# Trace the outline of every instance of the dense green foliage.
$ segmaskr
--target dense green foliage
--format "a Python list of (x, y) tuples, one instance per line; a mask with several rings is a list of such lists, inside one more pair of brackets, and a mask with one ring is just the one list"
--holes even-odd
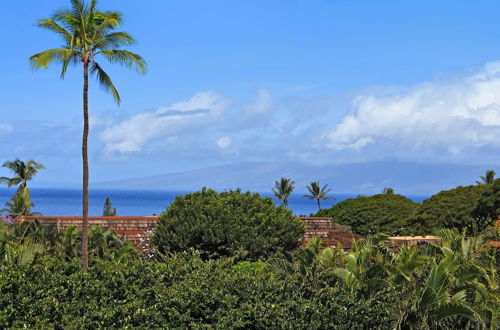
[[(0, 264), (29, 264), (35, 260), (39, 255), (48, 255), (67, 261), (81, 256), (81, 231), (73, 226), (60, 230), (54, 227), (48, 226), (43, 226), (38, 222), (25, 222), (12, 225), (0, 225)], [(90, 253), (93, 257), (117, 260), (126, 257), (138, 256), (140, 254), (132, 248), (130, 242), (124, 242), (114, 231), (97, 226), (91, 226), (89, 233), (89, 241)]]
[(277, 207), (270, 198), (264, 198), (259, 195), (248, 192), (234, 191), (218, 193), (216, 191), (204, 188), (200, 191), (182, 196), (178, 196), (165, 212), (161, 215), (152, 241), (162, 253), (170, 253), (181, 252), (191, 248), (200, 250), (204, 259), (226, 256), (234, 256), (240, 259), (254, 260), (266, 258), (296, 249), (300, 238), (304, 232), (304, 227), (302, 222), (294, 217), (290, 211), (281, 206)]
[(120, 262), (98, 261), (87, 272), (80, 269), (78, 263), (49, 260), (42, 265), (27, 267), (0, 267), (0, 327), (69, 328), (115, 328), (119, 327), (166, 328), (244, 328), (264, 329), (273, 328), (291, 329), (304, 328), (323, 329), (327, 328), (346, 329), (361, 328), (361, 324), (370, 328), (381, 328), (392, 321), (384, 309), (390, 299), (386, 293), (381, 293), (374, 299), (358, 301), (344, 291), (334, 288), (326, 288), (320, 291), (311, 291), (307, 282), (275, 277), (272, 272), (238, 267), (229, 260), (203, 262), (200, 258), (183, 254), (170, 258), (162, 262), (131, 260)]
[[(378, 235), (356, 242), (353, 249), (346, 255), (340, 253), (333, 248), (320, 249), (320, 240), (311, 240), (305, 250), (301, 252), (294, 263), (282, 260), (272, 260), (269, 267), (286, 276), (296, 276), (308, 281), (320, 278), (336, 278), (341, 282), (326, 286), (340, 286), (362, 301), (373, 299), (378, 295), (385, 292), (391, 292), (395, 300), (390, 304), (385, 305), (386, 310), (394, 319), (392, 324), (388, 324), (383, 328), (414, 329), (497, 329), (500, 325), (500, 288), (498, 278), (500, 266), (500, 249), (488, 248), (488, 238), (494, 230), (490, 229), (488, 233), (477, 237), (465, 237), (456, 231), (442, 230), (436, 234), (442, 238), (442, 244), (438, 246), (403, 246), (400, 251), (395, 253), (387, 249), (384, 243), (386, 236)], [(316, 287), (320, 288), (326, 284), (319, 282)]]
[(235, 262), (235, 258), (222, 258), (205, 261), (195, 252), (180, 253), (153, 260), (130, 257), (94, 258), (90, 268), (83, 271), (77, 259), (65, 260), (56, 256), (40, 256), (25, 264), (11, 263), (0, 263), (0, 328), (119, 328), (123, 327), (164, 328), (341, 329), (419, 329), (498, 328), (500, 320), (500, 292), (498, 279), (500, 263), (500, 250), (484, 248), (486, 241), (481, 237), (467, 239), (454, 231), (442, 231), (443, 246), (429, 247), (409, 246), (396, 253), (389, 251), (383, 244), (384, 236), (375, 236), (356, 243), (352, 251), (347, 254), (333, 248), (322, 249), (320, 240), (314, 240), (291, 262), (281, 259), (274, 259), (269, 262)]
[(460, 231), (465, 230), (470, 234), (475, 235), (489, 226), (498, 216), (500, 209), (500, 179), (498, 179), (492, 184), (488, 184), (474, 185), (462, 187), (462, 186), (449, 190), (439, 192), (423, 202), (411, 220), (410, 225), (411, 230), (415, 233), (431, 233), (437, 229), (442, 228), (458, 228)]
[(403, 196), (396, 194), (380, 194), (372, 196), (361, 196), (356, 198), (343, 201), (335, 205), (328, 209), (322, 209), (315, 216), (321, 216), (332, 217), (336, 223), (338, 223), (350, 226), (353, 232), (363, 235), (374, 233), (382, 232), (390, 234), (396, 234), (407, 229), (408, 224), (407, 219), (413, 214), (418, 204)]

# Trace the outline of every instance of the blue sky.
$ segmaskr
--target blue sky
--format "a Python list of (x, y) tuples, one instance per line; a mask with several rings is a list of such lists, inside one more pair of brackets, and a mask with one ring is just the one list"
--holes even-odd
[[(130, 49), (143, 55), (150, 69), (146, 75), (104, 64), (121, 93), (123, 102), (120, 107), (92, 81), (90, 93), (91, 133), (91, 177), (94, 182), (175, 172), (233, 163), (259, 161), (276, 161), (320, 165), (383, 161), (481, 165), (486, 169), (500, 164), (500, 62), (500, 4), (496, 1), (338, 1), (334, 0), (174, 1), (157, 0), (141, 1), (100, 0), (100, 8), (122, 11), (124, 18), (123, 30), (133, 34), (139, 42)], [(44, 49), (60, 46), (57, 37), (34, 26), (37, 19), (48, 16), (55, 10), (68, 5), (69, 1), (54, 0), (26, 7), (26, 2), (5, 2), (0, 26), (5, 32), (0, 60), (3, 64), (0, 79), (0, 159), (33, 158), (48, 166), (38, 179), (39, 184), (78, 183), (80, 179), (81, 103), (81, 68), (75, 68), (61, 81), (57, 68), (33, 72), (29, 66), (28, 57)]]

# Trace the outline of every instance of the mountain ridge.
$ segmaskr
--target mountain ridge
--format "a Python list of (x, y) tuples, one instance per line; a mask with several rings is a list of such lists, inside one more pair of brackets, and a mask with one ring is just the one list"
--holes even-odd
[(241, 189), (261, 192), (270, 190), (273, 186), (275, 180), (279, 180), (282, 176), (292, 178), (296, 183), (296, 191), (306, 191), (305, 186), (311, 182), (319, 180), (321, 184), (327, 184), (336, 192), (363, 194), (381, 193), (384, 187), (392, 187), (397, 193), (412, 194), (429, 194), (461, 185), (468, 185), (475, 184), (475, 180), (485, 173), (486, 167), (478, 165), (424, 164), (405, 162), (393, 162), (382, 161), (378, 162), (317, 166), (288, 162), (254, 162), (229, 164), (180, 172), (92, 183), (92, 189), (128, 189), (193, 191), (205, 186), (218, 190)]

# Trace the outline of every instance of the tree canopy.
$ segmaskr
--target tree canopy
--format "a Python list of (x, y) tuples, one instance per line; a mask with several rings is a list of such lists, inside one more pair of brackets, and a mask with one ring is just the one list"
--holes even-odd
[[(482, 185), (460, 186), (452, 189), (439, 192), (423, 202), (411, 219), (410, 225), (412, 230), (417, 233), (431, 233), (439, 228), (456, 228), (460, 231), (465, 230), (470, 234), (476, 234), (484, 229), (491, 224), (492, 220), (486, 205), (488, 198), (484, 193), (493, 193), (490, 199), (494, 196), (493, 189), (494, 185), (484, 184)], [(478, 204), (482, 199), (483, 203), (478, 209)]]
[(153, 239), (153, 242), (161, 253), (169, 253), (183, 251), (193, 248), (202, 252), (202, 257), (206, 259), (224, 256), (234, 256), (239, 258), (252, 260), (265, 259), (271, 256), (293, 250), (298, 247), (299, 239), (304, 234), (304, 226), (302, 222), (294, 217), (291, 212), (282, 206), (276, 206), (270, 198), (263, 198), (259, 194), (243, 193), (239, 190), (219, 193), (211, 189), (203, 188), (202, 190), (182, 196), (178, 196), (165, 212), (161, 214)]
[(6, 161), (2, 166), (9, 169), (15, 175), (11, 178), (5, 177), (0, 177), (0, 183), (5, 183), (9, 188), (13, 186), (18, 186), (18, 193), (21, 193), (27, 186), (27, 182), (33, 179), (33, 178), (37, 173), (39, 169), (45, 169), (44, 165), (33, 160), (23, 161), (19, 159), (16, 159), (12, 161)]
[(335, 205), (328, 209), (322, 209), (315, 216), (325, 216), (332, 217), (335, 222), (350, 226), (353, 232), (363, 235), (380, 232), (384, 232), (388, 234), (396, 234), (407, 229), (408, 223), (408, 219), (416, 209), (418, 204), (401, 195), (395, 194), (379, 194), (368, 197), (361, 196), (343, 201)]

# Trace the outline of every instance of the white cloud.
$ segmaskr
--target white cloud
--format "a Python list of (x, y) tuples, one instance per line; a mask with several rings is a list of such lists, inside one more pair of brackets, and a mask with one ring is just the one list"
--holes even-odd
[(13, 128), (11, 124), (0, 124), (0, 134), (10, 134), (13, 130)]
[(254, 102), (246, 106), (246, 113), (249, 115), (253, 115), (270, 113), (273, 109), (274, 104), (273, 99), (271, 95), (268, 91), (264, 90), (259, 90), (256, 95)]
[(352, 111), (344, 117), (338, 125), (326, 134), (329, 147), (338, 150), (361, 150), (370, 145), (375, 145), (379, 142), (388, 145), (413, 149), (418, 149), (425, 146), (435, 146), (446, 149), (450, 154), (456, 154), (465, 148), (476, 148), (486, 146), (500, 146), (500, 61), (487, 64), (481, 69), (451, 80), (431, 82), (414, 86), (384, 95), (368, 95), (357, 97), (352, 104)]
[(213, 92), (206, 92), (197, 94), (187, 101), (180, 102), (167, 107), (161, 107), (154, 111), (141, 113), (134, 116), (129, 119), (107, 128), (101, 133), (101, 139), (104, 144), (104, 150), (108, 153), (118, 152), (119, 153), (128, 153), (141, 151), (145, 144), (155, 140), (162, 139), (170, 143), (178, 140), (178, 136), (187, 132), (193, 134), (197, 134), (204, 130), (221, 117), (229, 102)]
[(223, 137), (217, 140), (217, 145), (222, 149), (224, 149), (228, 147), (232, 144), (232, 140), (231, 138), (226, 136), (227, 137)]

